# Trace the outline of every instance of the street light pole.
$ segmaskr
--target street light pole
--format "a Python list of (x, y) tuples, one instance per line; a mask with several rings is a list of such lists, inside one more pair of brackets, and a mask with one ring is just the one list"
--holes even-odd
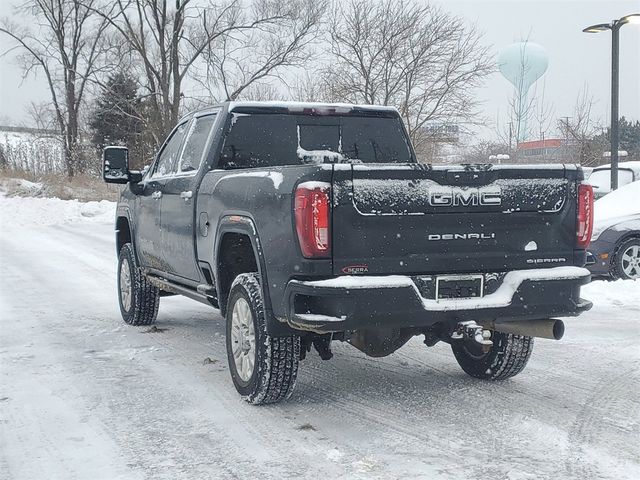
[(621, 27), (628, 23), (640, 23), (640, 14), (637, 13), (628, 15), (617, 20), (613, 20), (610, 24), (595, 24), (582, 30), (586, 33), (597, 33), (608, 30), (612, 31), (611, 95), (611, 124), (610, 128), (611, 158), (611, 191), (618, 189), (619, 131), (619, 32)]
[(619, 157), (618, 153), (619, 145), (619, 133), (618, 129), (619, 125), (619, 33), (622, 23), (614, 20), (611, 25), (612, 35), (612, 46), (611, 89), (611, 125), (610, 132), (611, 136), (610, 140), (611, 146), (611, 191), (618, 189), (618, 171)]

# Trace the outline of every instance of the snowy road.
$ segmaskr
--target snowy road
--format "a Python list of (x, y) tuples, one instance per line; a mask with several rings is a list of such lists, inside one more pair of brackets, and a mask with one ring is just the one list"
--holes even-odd
[(217, 311), (186, 299), (163, 298), (156, 331), (123, 325), (117, 307), (112, 226), (89, 208), (87, 220), (66, 219), (57, 226), (52, 205), (27, 208), (33, 220), (15, 221), (18, 200), (0, 198), (3, 228), (0, 238), (0, 479), (224, 479), (228, 478), (465, 479), (635, 479), (640, 478), (640, 282), (607, 284), (598, 281), (587, 288), (584, 297), (602, 299), (589, 314), (567, 321), (566, 338), (559, 342), (538, 340), (528, 367), (519, 377), (502, 383), (486, 383), (469, 378), (459, 368), (446, 344), (429, 349), (416, 339), (386, 359), (370, 359), (349, 346), (336, 344), (332, 361), (322, 362), (314, 353), (302, 363), (296, 391), (288, 403), (267, 407), (248, 406), (237, 396), (227, 372), (223, 324)]

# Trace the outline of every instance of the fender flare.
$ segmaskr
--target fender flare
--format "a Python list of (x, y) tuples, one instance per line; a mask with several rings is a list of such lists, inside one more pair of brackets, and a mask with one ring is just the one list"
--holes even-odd
[(268, 279), (265, 259), (256, 225), (252, 217), (245, 214), (229, 214), (222, 217), (219, 221), (214, 243), (214, 252), (212, 266), (214, 273), (216, 291), (221, 293), (218, 294), (221, 310), (226, 309), (226, 305), (222, 305), (222, 291), (218, 261), (220, 256), (221, 241), (224, 235), (228, 233), (236, 233), (246, 235), (250, 240), (261, 282), (265, 312), (269, 317), (272, 316), (272, 309), (268, 286)]
[[(117, 223), (120, 218), (125, 218), (127, 221), (129, 229), (129, 233), (135, 259), (139, 265), (139, 259), (137, 250), (136, 246), (135, 235), (135, 226), (132, 220), (130, 208), (127, 206), (122, 205), (118, 205), (116, 212), (115, 232), (116, 234), (116, 250), (118, 249), (118, 232)], [(121, 252), (116, 251), (116, 257)]]

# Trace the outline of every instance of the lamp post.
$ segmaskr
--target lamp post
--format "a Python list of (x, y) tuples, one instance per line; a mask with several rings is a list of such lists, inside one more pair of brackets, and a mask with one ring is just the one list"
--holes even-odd
[(619, 137), (618, 127), (619, 121), (619, 31), (622, 26), (628, 23), (640, 23), (640, 14), (636, 13), (625, 16), (610, 23), (596, 24), (582, 30), (586, 33), (599, 33), (610, 29), (612, 33), (611, 95), (611, 126), (610, 131), (611, 139), (611, 189), (612, 191), (618, 188), (618, 159)]

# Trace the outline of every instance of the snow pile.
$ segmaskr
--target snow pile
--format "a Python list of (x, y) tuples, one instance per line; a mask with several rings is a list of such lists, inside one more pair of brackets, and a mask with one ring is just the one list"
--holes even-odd
[(32, 182), (24, 179), (16, 178), (2, 178), (0, 181), (0, 189), (9, 192), (10, 195), (29, 196), (39, 196), (43, 194), (44, 188), (44, 184), (40, 182)]
[(603, 231), (622, 221), (640, 217), (640, 180), (626, 185), (596, 201), (594, 205), (594, 224), (592, 237), (592, 241), (596, 240)]
[(114, 223), (116, 203), (104, 200), (99, 202), (80, 202), (76, 200), (62, 200), (54, 198), (10, 197), (0, 196), (0, 221), (4, 230), (16, 225), (20, 226), (37, 225), (53, 225), (67, 223), (85, 222), (98, 223)]
[[(630, 307), (635, 304), (638, 309), (637, 301), (640, 297), (640, 281), (628, 280), (619, 280), (615, 281), (594, 281), (587, 285), (581, 288), (581, 297), (594, 302), (594, 308), (607, 307)], [(636, 318), (640, 318), (639, 313)]]
[(631, 215), (640, 215), (640, 180), (626, 185), (596, 201), (594, 207), (594, 222), (597, 224), (616, 218), (625, 217)]

